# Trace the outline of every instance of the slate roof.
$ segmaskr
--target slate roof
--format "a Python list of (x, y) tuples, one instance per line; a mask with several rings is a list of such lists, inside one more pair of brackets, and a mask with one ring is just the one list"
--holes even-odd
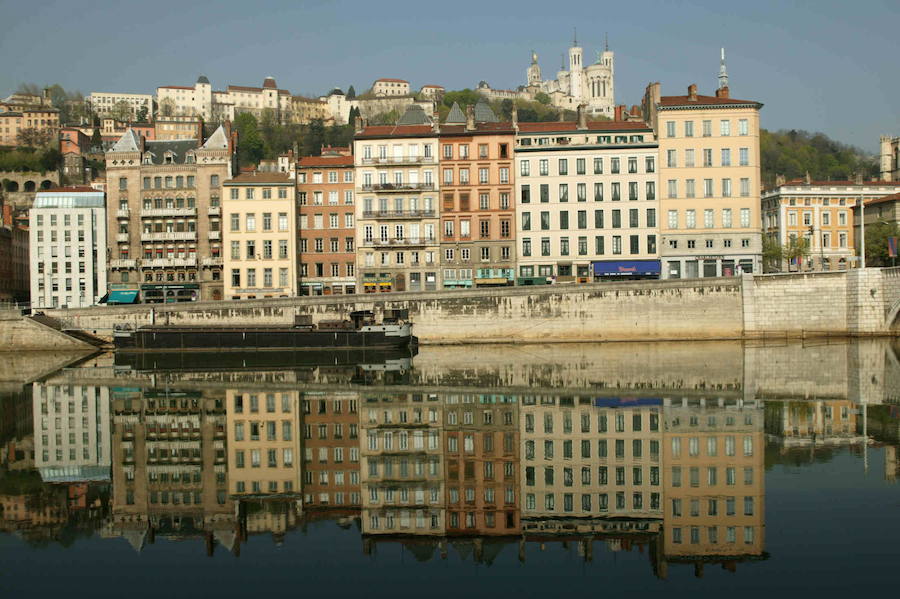
[(222, 125), (220, 125), (201, 147), (201, 149), (211, 150), (214, 149), (228, 149), (229, 145), (228, 138)]
[(146, 148), (145, 157), (149, 154), (154, 165), (160, 165), (165, 163), (165, 155), (169, 152), (174, 153), (173, 162), (177, 164), (184, 164), (186, 153), (197, 148), (197, 140), (145, 140)]
[(109, 151), (112, 152), (140, 152), (140, 139), (135, 131), (129, 128), (112, 146)]
[(397, 122), (398, 125), (419, 125), (430, 124), (430, 121), (423, 108), (419, 105), (415, 104), (411, 104)]
[(480, 99), (476, 104), (474, 110), (474, 117), (476, 122), (498, 122), (498, 119), (486, 101)]
[(201, 74), (198, 78), (197, 83), (204, 84), (210, 84), (210, 82), (206, 76)]
[(460, 108), (457, 102), (454, 102), (445, 120), (445, 124), (466, 124), (466, 116)]

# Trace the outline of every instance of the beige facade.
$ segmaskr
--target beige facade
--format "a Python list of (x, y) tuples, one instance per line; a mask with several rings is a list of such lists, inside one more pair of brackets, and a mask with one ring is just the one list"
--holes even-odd
[(229, 85), (225, 91), (214, 91), (207, 77), (201, 75), (193, 86), (162, 86), (157, 88), (158, 113), (163, 116), (191, 115), (200, 117), (209, 122), (220, 122), (231, 121), (242, 112), (248, 112), (259, 118), (269, 109), (279, 123), (291, 123), (292, 97), (288, 90), (279, 89), (273, 77), (266, 77), (261, 87), (253, 87)]
[(880, 178), (884, 181), (900, 181), (900, 136), (881, 136), (880, 141)]
[(357, 133), (354, 142), (356, 174), (357, 222), (357, 290), (365, 293), (399, 291), (435, 290), (439, 288), (439, 240), (437, 229), (439, 223), (437, 203), (439, 195), (438, 181), (437, 133), (431, 124), (418, 125), (370, 126)]
[(128, 120), (133, 121), (137, 120), (138, 116), (142, 109), (146, 109), (146, 118), (152, 122), (155, 113), (154, 106), (154, 95), (146, 94), (118, 93), (100, 92), (92, 92), (86, 100), (89, 109), (99, 116), (107, 116), (111, 114), (113, 110), (121, 101), (128, 105), (130, 112), (130, 116)]
[(223, 202), (224, 244), (225, 297), (231, 299), (250, 299), (270, 297), (288, 297), (297, 295), (297, 270), (295, 188), (294, 180), (286, 173), (253, 172), (241, 175), (225, 183), (226, 196)]
[(685, 278), (734, 276), (742, 272), (761, 272), (762, 244), (760, 210), (759, 102), (731, 99), (727, 87), (718, 89), (715, 96), (698, 95), (696, 85), (690, 85), (686, 96), (660, 96), (659, 83), (649, 85), (644, 101), (645, 117), (657, 132), (659, 140), (660, 221), (662, 278)]
[(401, 96), (410, 94), (410, 87), (409, 82), (401, 79), (385, 78), (374, 81), (372, 88), (372, 93), (376, 96)]
[(55, 141), (60, 127), (58, 110), (53, 108), (36, 108), (17, 111), (0, 112), (0, 145), (11, 146), (20, 146), (19, 137), (20, 133), (34, 130), (46, 134), (50, 141)]
[(334, 122), (334, 115), (327, 101), (320, 99), (307, 98), (302, 96), (293, 96), (291, 100), (291, 122), (297, 124), (308, 124), (314, 120), (321, 120), (324, 122)]
[(202, 137), (203, 129), (203, 119), (196, 116), (159, 116), (154, 121), (154, 127), (155, 139), (161, 141), (168, 140), (199, 139)]
[(657, 144), (652, 130), (643, 122), (587, 122), (582, 111), (579, 122), (539, 123), (520, 123), (516, 141), (516, 213), (518, 248), (518, 278), (539, 277), (547, 280), (588, 282), (597, 277), (659, 277), (657, 174)]

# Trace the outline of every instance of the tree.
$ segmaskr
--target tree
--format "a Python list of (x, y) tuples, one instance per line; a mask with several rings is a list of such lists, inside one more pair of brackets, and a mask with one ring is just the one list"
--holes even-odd
[(549, 95), (544, 92), (540, 92), (535, 95), (535, 100), (539, 103), (544, 105), (548, 105), (551, 103), (551, 99)]
[(159, 114), (162, 116), (173, 116), (175, 111), (175, 106), (174, 101), (170, 98), (164, 98), (159, 104)]
[(760, 156), (763, 182), (765, 186), (773, 187), (777, 175), (782, 175), (788, 180), (805, 177), (807, 172), (812, 180), (849, 180), (859, 172), (867, 179), (878, 175), (878, 161), (875, 157), (858, 148), (835, 141), (820, 133), (811, 133), (801, 130), (779, 131), (771, 132), (761, 128), (760, 133)]
[(808, 239), (804, 237), (798, 237), (792, 236), (784, 246), (782, 251), (783, 259), (788, 260), (790, 262), (796, 261), (798, 268), (804, 259), (808, 257), (810, 253), (810, 244)]
[(306, 156), (317, 156), (321, 155), (321, 148), (325, 141), (325, 128), (322, 119), (313, 119), (306, 127), (301, 148), (301, 152)]
[(454, 102), (458, 103), (465, 112), (465, 105), (475, 105), (478, 101), (483, 99), (483, 96), (477, 92), (467, 88), (462, 90), (446, 92), (443, 97), (442, 102), (447, 108), (452, 107)]
[(784, 248), (772, 237), (763, 235), (763, 240), (762, 259), (764, 272), (780, 272), (784, 255)]
[(132, 113), (131, 108), (128, 102), (121, 100), (112, 107), (109, 113), (110, 116), (118, 121), (125, 122), (130, 122)]
[(59, 150), (59, 149), (51, 147), (46, 150), (40, 157), (40, 161), (42, 168), (42, 172), (58, 170), (62, 162), (62, 155)]
[(250, 113), (242, 112), (235, 117), (233, 125), (238, 134), (238, 160), (241, 165), (257, 165), (264, 156), (264, 143), (259, 131), (257, 119)]
[(148, 108), (145, 106), (141, 106), (137, 112), (136, 121), (140, 123), (148, 123)]
[(100, 148), (102, 145), (102, 137), (99, 128), (95, 127), (92, 134), (91, 139), (91, 148)]
[(354, 86), (351, 84), (348, 89), (348, 91), (346, 97), (348, 100), (352, 100), (356, 98), (356, 92)]
[(54, 140), (55, 136), (54, 131), (47, 129), (39, 129), (31, 127), (20, 130), (17, 135), (17, 141), (20, 145), (33, 148), (38, 148), (48, 146)]
[(896, 237), (900, 238), (900, 226), (895, 222), (880, 221), (880, 222), (865, 227), (866, 263), (866, 267), (887, 266), (892, 266), (895, 262), (889, 255), (887, 237)]

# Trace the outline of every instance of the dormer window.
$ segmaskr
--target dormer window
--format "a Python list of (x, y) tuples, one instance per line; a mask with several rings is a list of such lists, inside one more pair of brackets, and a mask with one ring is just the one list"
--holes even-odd
[(146, 153), (143, 157), (143, 161), (141, 162), (145, 165), (151, 165), (152, 163), (152, 154), (148, 153)]
[(174, 164), (175, 162), (175, 156), (174, 152), (170, 151), (167, 151), (164, 155), (164, 164)]
[(191, 164), (195, 163), (195, 155), (192, 153), (187, 153), (185, 157), (185, 163), (187, 164)]

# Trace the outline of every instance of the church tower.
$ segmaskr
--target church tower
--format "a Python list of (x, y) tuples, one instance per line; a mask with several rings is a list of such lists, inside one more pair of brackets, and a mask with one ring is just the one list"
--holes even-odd
[(532, 57), (531, 64), (528, 68), (527, 73), (527, 86), (540, 86), (542, 81), (540, 67), (538, 63), (538, 56), (536, 52), (532, 51)]
[(577, 45), (577, 34), (573, 40), (573, 45), (569, 50), (569, 63), (570, 83), (569, 94), (579, 103), (583, 97), (583, 49)]

